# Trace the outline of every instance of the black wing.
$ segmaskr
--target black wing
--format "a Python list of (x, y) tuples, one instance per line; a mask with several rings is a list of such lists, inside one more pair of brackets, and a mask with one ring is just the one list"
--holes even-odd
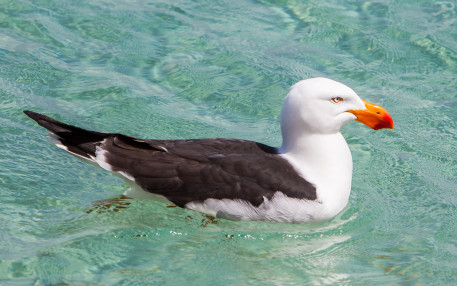
[(221, 199), (238, 199), (248, 201), (254, 206), (258, 206), (264, 201), (264, 197), (270, 200), (278, 190), (291, 198), (316, 200), (316, 190), (314, 186), (300, 176), (288, 162), (276, 153), (276, 149), (253, 141), (230, 139), (162, 140), (143, 140), (119, 134), (94, 132), (64, 124), (43, 115), (27, 111), (26, 114), (50, 131), (55, 134), (62, 145), (66, 146), (67, 150), (89, 159), (98, 159), (109, 165), (111, 170), (117, 172), (122, 172), (133, 178), (135, 182), (146, 191), (164, 196), (169, 200), (179, 206), (184, 207), (188, 202), (203, 201), (208, 198)]

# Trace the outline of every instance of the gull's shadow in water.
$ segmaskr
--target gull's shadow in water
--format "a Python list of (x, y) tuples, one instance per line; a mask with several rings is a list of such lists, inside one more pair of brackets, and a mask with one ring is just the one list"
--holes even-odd
[[(131, 201), (135, 199), (144, 199), (164, 201), (164, 200), (160, 198), (158, 200), (157, 195), (151, 194), (150, 195), (143, 191), (139, 192), (133, 188), (130, 188), (123, 194), (117, 197), (113, 198), (94, 201), (92, 204), (92, 208), (85, 212), (89, 214), (91, 213), (104, 214), (102, 213), (118, 212), (126, 209), (131, 205)], [(219, 220), (215, 217), (208, 215), (202, 214), (203, 218), (201, 220), (201, 227), (206, 227), (211, 224), (218, 224)], [(184, 219), (188, 222), (192, 221), (195, 218), (189, 215)], [(179, 206), (173, 205), (167, 205), (166, 208), (176, 208)], [(168, 200), (166, 203), (170, 203)]]
[(126, 209), (131, 203), (127, 200), (131, 200), (132, 198), (122, 195), (118, 197), (109, 199), (99, 200), (95, 201), (92, 203), (93, 207), (87, 211), (85, 212), (89, 213), (93, 213), (94, 212), (100, 214), (108, 212), (118, 212), (123, 209)]
[(86, 213), (90, 213), (94, 212), (99, 214), (109, 212), (118, 212), (123, 209), (127, 209), (131, 203), (130, 201), (134, 199), (146, 199), (159, 200), (158, 196), (151, 193), (146, 192), (140, 188), (135, 186), (132, 186), (126, 190), (123, 194), (117, 197), (108, 199), (98, 200), (92, 203), (93, 207)]

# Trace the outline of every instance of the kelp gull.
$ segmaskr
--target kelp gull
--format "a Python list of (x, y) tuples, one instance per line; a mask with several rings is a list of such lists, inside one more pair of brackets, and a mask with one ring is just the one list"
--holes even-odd
[(27, 115), (49, 131), (53, 142), (59, 147), (73, 154), (90, 161), (109, 171), (119, 174), (128, 181), (141, 187), (144, 191), (158, 195), (181, 207), (232, 220), (257, 220), (287, 222), (312, 222), (330, 219), (340, 212), (347, 204), (351, 189), (352, 169), (352, 157), (346, 141), (340, 132), (341, 127), (354, 119), (374, 129), (393, 128), (392, 118), (384, 108), (361, 100), (352, 89), (341, 83), (325, 78), (313, 78), (301, 81), (292, 86), (285, 100), (281, 113), (282, 147), (275, 148), (257, 142), (235, 139), (146, 140), (115, 133), (105, 133), (86, 130), (59, 122), (47, 116), (30, 111), (24, 111)]

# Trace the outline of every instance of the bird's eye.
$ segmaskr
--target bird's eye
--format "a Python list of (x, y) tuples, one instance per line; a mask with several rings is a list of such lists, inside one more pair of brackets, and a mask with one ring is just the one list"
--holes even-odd
[(344, 100), (340, 97), (335, 97), (330, 100), (334, 103), (338, 103), (343, 101)]

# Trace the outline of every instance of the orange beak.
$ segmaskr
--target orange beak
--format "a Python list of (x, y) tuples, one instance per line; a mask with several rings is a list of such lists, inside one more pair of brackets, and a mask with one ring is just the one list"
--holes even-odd
[(364, 124), (375, 130), (386, 128), (393, 129), (393, 120), (391, 116), (385, 109), (378, 105), (373, 104), (364, 100), (363, 101), (365, 104), (366, 110), (352, 110), (346, 111), (353, 114), (358, 118), (354, 120)]

